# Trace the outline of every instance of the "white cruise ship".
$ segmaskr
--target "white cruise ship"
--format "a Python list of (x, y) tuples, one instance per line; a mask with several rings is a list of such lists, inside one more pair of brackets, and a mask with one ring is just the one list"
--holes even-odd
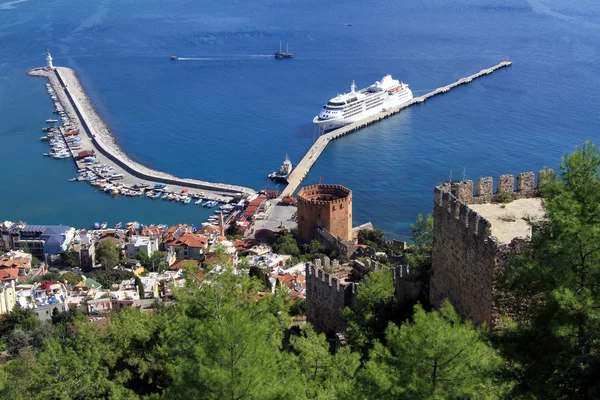
[(328, 103), (324, 105), (320, 113), (313, 119), (313, 123), (315, 123), (325, 131), (335, 129), (348, 124), (358, 121), (382, 111), (399, 106), (409, 101), (413, 98), (413, 94), (406, 84), (394, 79), (389, 74), (384, 76), (381, 80), (366, 88), (356, 91), (356, 87), (353, 81), (350, 93), (343, 94), (331, 99)]

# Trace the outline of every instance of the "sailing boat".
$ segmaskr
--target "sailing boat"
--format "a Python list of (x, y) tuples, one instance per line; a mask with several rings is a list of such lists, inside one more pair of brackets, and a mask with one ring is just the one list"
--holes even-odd
[(293, 54), (289, 52), (288, 45), (286, 42), (286, 52), (283, 52), (282, 49), (282, 45), (280, 40), (280, 49), (278, 52), (274, 53), (274, 57), (277, 59), (292, 58), (293, 56)]

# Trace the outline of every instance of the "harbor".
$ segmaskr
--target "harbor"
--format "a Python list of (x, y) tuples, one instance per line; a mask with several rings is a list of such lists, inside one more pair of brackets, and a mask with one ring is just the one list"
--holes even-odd
[(507, 60), (471, 75), (460, 79), (446, 86), (440, 87), (422, 96), (416, 97), (406, 103), (358, 121), (320, 135), (291, 173), (287, 179), (288, 184), (285, 189), (281, 192), (281, 198), (291, 196), (295, 193), (310, 170), (330, 142), (341, 137), (357, 131), (381, 120), (390, 117), (415, 104), (420, 104), (433, 97), (446, 93), (459, 86), (467, 84), (478, 78), (488, 75), (498, 70), (512, 65), (512, 62)]
[[(109, 194), (136, 197), (140, 196), (211, 208), (223, 203), (238, 202), (256, 195), (255, 190), (246, 187), (182, 178), (154, 170), (133, 161), (119, 147), (110, 131), (93, 106), (72, 69), (52, 66), (52, 57), (47, 53), (47, 67), (28, 70), (28, 75), (48, 78), (47, 89), (55, 106), (54, 112), (60, 115), (62, 125), (51, 125), (43, 129), (48, 134), (40, 139), (49, 141), (52, 150), (44, 155), (59, 159), (72, 158), (79, 174), (70, 181), (87, 181), (99, 190)], [(269, 173), (269, 179), (288, 183), (279, 198), (293, 196), (312, 167), (331, 141), (359, 130), (383, 119), (390, 117), (415, 104), (419, 104), (435, 96), (446, 93), (453, 89), (513, 64), (507, 60), (418, 97), (396, 107), (391, 107), (371, 116), (320, 135), (294, 169), (288, 157), (278, 172)], [(49, 119), (45, 123), (54, 124), (59, 120)]]
[[(26, 73), (30, 76), (46, 77), (49, 82), (48, 90), (57, 109), (54, 111), (61, 113), (62, 125), (53, 128), (54, 137), (41, 137), (58, 144), (60, 151), (55, 158), (72, 158), (76, 165), (79, 175), (75, 180), (89, 181), (104, 190), (112, 194), (122, 194), (130, 196), (142, 196), (189, 203), (207, 205), (213, 201), (227, 203), (255, 193), (253, 189), (245, 187), (178, 177), (146, 167), (130, 159), (117, 144), (110, 131), (93, 106), (72, 69), (52, 66), (49, 53), (48, 66), (31, 70)], [(204, 202), (198, 203), (201, 198)]]

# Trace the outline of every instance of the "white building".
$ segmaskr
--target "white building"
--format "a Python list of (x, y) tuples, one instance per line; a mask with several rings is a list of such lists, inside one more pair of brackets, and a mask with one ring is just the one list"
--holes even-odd
[(154, 237), (142, 236), (132, 236), (130, 242), (125, 244), (126, 259), (136, 259), (139, 252), (142, 251), (146, 252), (150, 257), (153, 252), (158, 250), (158, 239)]
[(15, 284), (16, 280), (14, 279), (0, 281), (0, 314), (4, 314), (8, 313), (12, 311), (16, 303), (16, 295)]

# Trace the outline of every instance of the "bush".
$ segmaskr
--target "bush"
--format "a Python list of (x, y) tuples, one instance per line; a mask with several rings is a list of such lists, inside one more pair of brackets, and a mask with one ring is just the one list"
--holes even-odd
[(304, 316), (306, 313), (306, 303), (304, 299), (298, 299), (298, 300), (294, 302), (291, 306), (289, 311), (291, 316)]
[(511, 192), (509, 193), (501, 193), (496, 196), (496, 201), (500, 203), (509, 203), (515, 200), (516, 198), (515, 194)]

